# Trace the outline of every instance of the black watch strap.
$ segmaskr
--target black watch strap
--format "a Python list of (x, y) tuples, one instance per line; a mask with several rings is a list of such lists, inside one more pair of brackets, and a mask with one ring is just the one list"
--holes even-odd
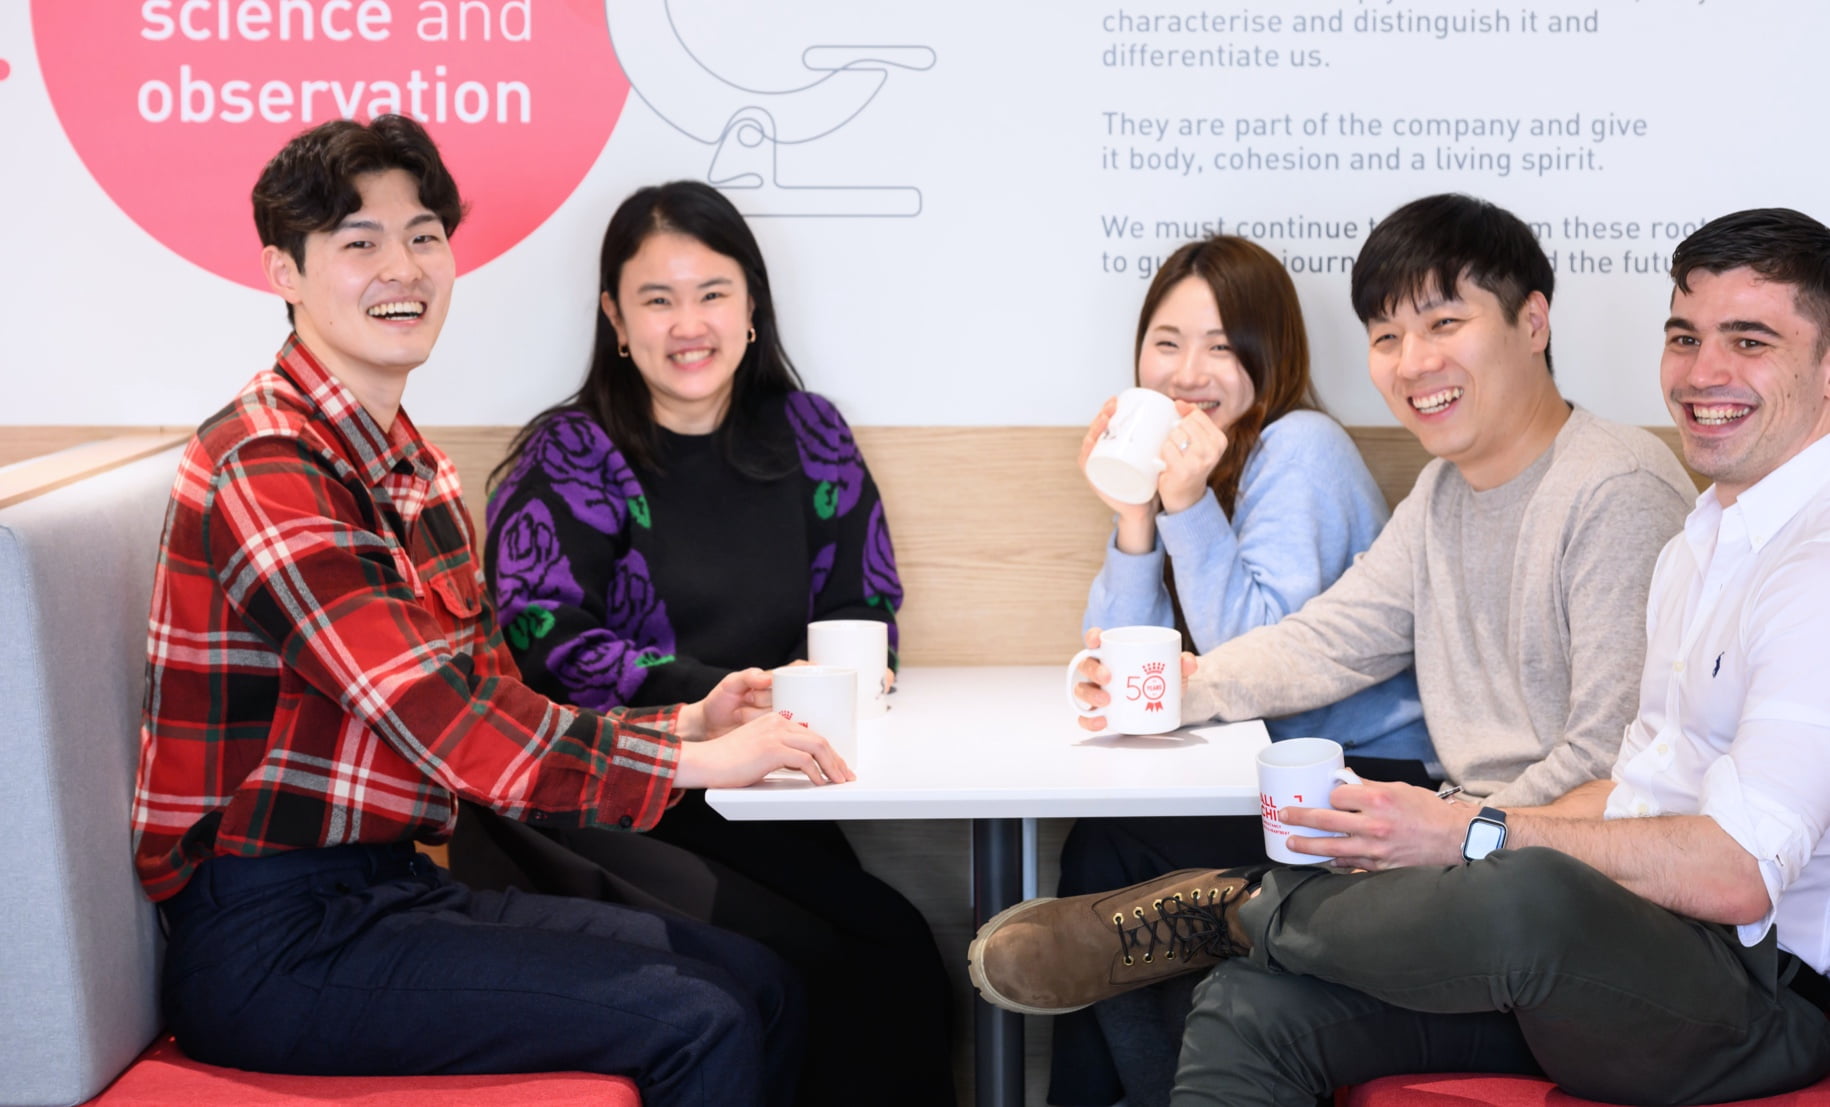
[(1462, 849), (1463, 859), (1469, 862), (1482, 859), (1492, 852), (1505, 847), (1508, 834), (1506, 815), (1503, 810), (1489, 807), (1482, 807), (1467, 828)]

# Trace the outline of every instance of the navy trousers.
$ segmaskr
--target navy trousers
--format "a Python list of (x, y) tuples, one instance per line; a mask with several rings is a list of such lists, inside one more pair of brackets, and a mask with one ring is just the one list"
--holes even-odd
[(565, 897), (471, 892), (406, 844), (315, 849), (257, 859), (218, 858), (204, 863), (181, 893), (161, 906), (170, 932), (162, 987), (167, 1019), (185, 1052), (202, 1061), (258, 1071), (320, 1075), (380, 1075), (584, 1071), (629, 1076), (639, 1085), (646, 1107), (792, 1104), (805, 1034), (804, 1001), (788, 967), (758, 943), (690, 920)]

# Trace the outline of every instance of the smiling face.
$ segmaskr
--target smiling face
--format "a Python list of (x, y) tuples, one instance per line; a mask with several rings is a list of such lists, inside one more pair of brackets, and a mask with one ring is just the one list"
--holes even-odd
[(1543, 357), (1549, 338), (1548, 301), (1537, 291), (1527, 296), (1516, 318), (1510, 318), (1495, 295), (1464, 278), (1451, 298), (1427, 288), (1414, 302), (1402, 297), (1385, 315), (1368, 321), (1370, 376), (1394, 415), (1432, 455), (1451, 461), (1477, 490), (1495, 487), (1519, 473), (1544, 450), (1569, 411), (1556, 390)]
[(1660, 372), (1668, 407), (1678, 428), (1687, 463), (1716, 483), (1718, 498), (1726, 507), (1747, 489), (1830, 431), (1830, 354), (1821, 349), (1818, 327), (1798, 311), (1794, 286), (1763, 279), (1750, 269), (1736, 268), (1719, 274), (1695, 270), (1687, 276), (1690, 291), (1674, 290)]
[(651, 233), (621, 270), (616, 297), (602, 296), (602, 307), (651, 393), (655, 423), (681, 434), (706, 434), (717, 428), (728, 406), (735, 374), (748, 347), (752, 302), (741, 267), (735, 259), (714, 251), (694, 237), (668, 232)]
[(1139, 385), (1200, 407), (1224, 433), (1256, 400), (1255, 386), (1228, 339), (1212, 289), (1199, 277), (1188, 277), (1174, 285), (1163, 298), (1148, 323), (1138, 358), (1137, 372)]
[(376, 410), (374, 398), (392, 396), (395, 403), (408, 373), (429, 358), (445, 319), (455, 278), (455, 263), (442, 221), (421, 203), (415, 178), (402, 169), (363, 174), (355, 182), (362, 201), (359, 208), (328, 230), (313, 232), (305, 238), (303, 266), (278, 246), (266, 246), (262, 259), (271, 285), (293, 306), (294, 328), (310, 352), (386, 424), (393, 414)]

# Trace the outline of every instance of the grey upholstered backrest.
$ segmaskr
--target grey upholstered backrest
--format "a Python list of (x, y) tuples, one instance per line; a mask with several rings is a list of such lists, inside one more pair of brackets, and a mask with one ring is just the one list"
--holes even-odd
[(132, 866), (129, 815), (137, 755), (151, 585), (160, 529), (180, 451), (173, 448), (0, 510), (0, 1044), (0, 1102), (10, 1105), (73, 1104), (93, 1096), (133, 1060), (157, 1032), (156, 970), (159, 948), (155, 912), (138, 885)]

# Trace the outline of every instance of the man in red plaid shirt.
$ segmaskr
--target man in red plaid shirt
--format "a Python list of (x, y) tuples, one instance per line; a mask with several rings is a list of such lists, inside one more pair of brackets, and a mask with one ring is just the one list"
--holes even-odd
[(331, 122), (299, 135), (266, 166), (252, 194), (265, 271), (294, 325), (274, 364), (200, 428), (183, 456), (166, 520), (151, 612), (148, 689), (134, 815), (137, 871), (170, 931), (162, 991), (167, 1017), (183, 1048), (198, 1059), (247, 1069), (315, 1074), (409, 1074), (581, 1070), (633, 1076), (648, 1105), (791, 1103), (804, 1017), (790, 971), (762, 946), (696, 922), (576, 899), (470, 892), (413, 849), (448, 835), (459, 796), (535, 825), (648, 828), (679, 788), (745, 785), (780, 767), (802, 771), (818, 783), (852, 778), (825, 740), (769, 711), (766, 673), (734, 673), (698, 704), (600, 714), (555, 704), (524, 687), (495, 627), (452, 462), (421, 436), (400, 405), (408, 374), (432, 353), (456, 278), (449, 238), (464, 214), (456, 187), (424, 129), (403, 116), (368, 123)]

